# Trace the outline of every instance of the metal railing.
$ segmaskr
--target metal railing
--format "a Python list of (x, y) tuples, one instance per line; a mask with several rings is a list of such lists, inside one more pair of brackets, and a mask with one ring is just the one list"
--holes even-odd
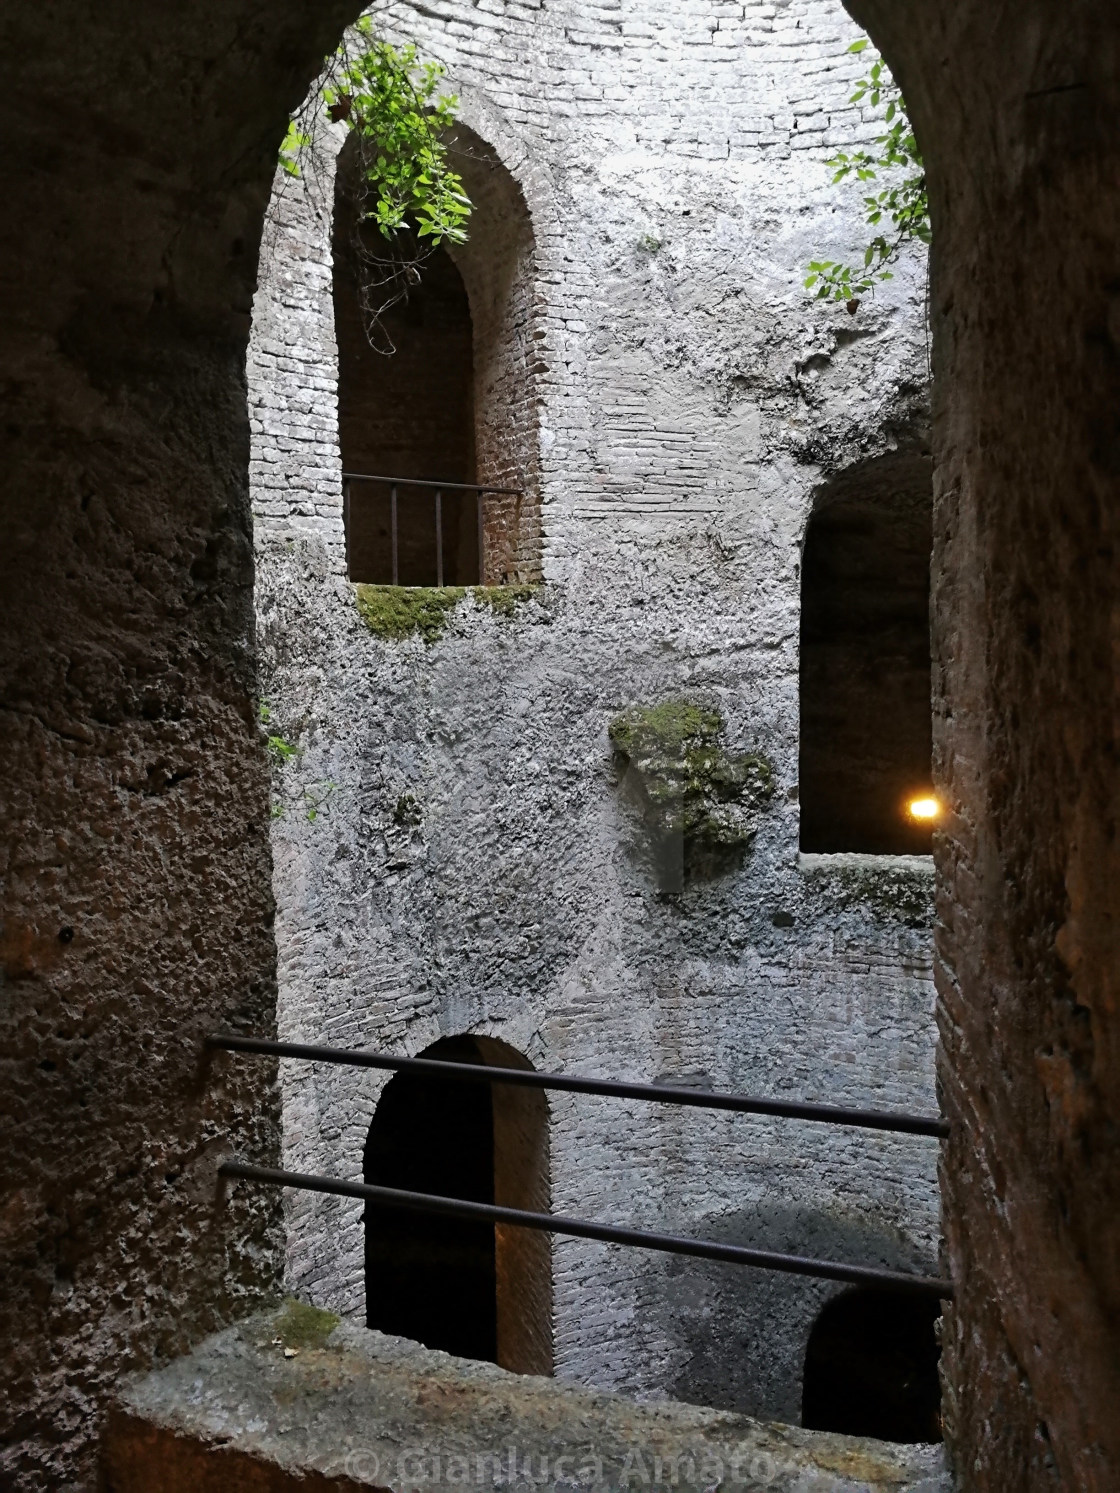
[(434, 497), (436, 568), (436, 585), (441, 589), (444, 585), (443, 519), (443, 493), (450, 492), (474, 492), (476, 509), (479, 584), (483, 584), (485, 575), (485, 543), (483, 498), (488, 495), (523, 496), (523, 490), (468, 483), (444, 482), (343, 471), (344, 520), (348, 536), (350, 529), (351, 484), (356, 483), (378, 484), (389, 488), (390, 510), (391, 585), (399, 585), (398, 495), (401, 489), (419, 489), (432, 492)]
[[(284, 1187), (363, 1199), (406, 1210), (506, 1223), (526, 1228), (861, 1285), (873, 1285), (953, 1299), (952, 1281), (876, 1266), (855, 1265), (678, 1236), (489, 1204), (229, 1161), (219, 1167), (220, 1175)], [(941, 1138), (949, 1136), (948, 1123), (937, 1117), (776, 1099), (666, 1085), (600, 1079), (421, 1058), (413, 1058), (219, 1033), (205, 1039), (210, 1049), (412, 1073), (467, 1082), (482, 1082), (630, 1099), (670, 1105), (765, 1115), (836, 1125)]]

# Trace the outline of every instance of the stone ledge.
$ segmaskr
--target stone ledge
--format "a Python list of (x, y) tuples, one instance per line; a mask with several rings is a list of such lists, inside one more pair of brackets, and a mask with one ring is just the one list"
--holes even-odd
[(102, 1488), (108, 1493), (212, 1493), (381, 1489), (404, 1493), (463, 1493), (467, 1487), (582, 1490), (724, 1489), (756, 1493), (950, 1493), (941, 1448), (900, 1446), (764, 1423), (739, 1415), (672, 1402), (641, 1404), (549, 1379), (519, 1376), (346, 1323), (295, 1350), (283, 1342), (285, 1312), (263, 1313), (214, 1336), (163, 1370), (124, 1382), (102, 1441)]
[(798, 852), (798, 867), (802, 872), (823, 874), (843, 872), (871, 875), (880, 874), (903, 874), (920, 877), (932, 881), (935, 874), (935, 864), (933, 855), (892, 855), (851, 852)]

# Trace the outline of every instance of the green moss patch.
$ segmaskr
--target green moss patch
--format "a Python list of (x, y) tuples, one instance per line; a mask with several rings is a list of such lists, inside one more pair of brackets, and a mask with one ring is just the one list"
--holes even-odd
[(712, 876), (734, 868), (756, 833), (761, 812), (774, 793), (774, 774), (770, 762), (760, 753), (730, 753), (722, 743), (723, 721), (720, 712), (679, 698), (651, 706), (632, 706), (610, 722), (608, 733), (621, 769), (623, 790), (638, 809), (645, 834), (645, 848), (662, 890), (676, 890), (687, 876)]
[(540, 588), (533, 586), (444, 587), (410, 587), (358, 584), (354, 589), (359, 613), (373, 634), (384, 639), (398, 641), (417, 634), (427, 644), (435, 643), (443, 634), (453, 611), (469, 593), (479, 605), (487, 605), (498, 618), (512, 618), (520, 606), (534, 597)]
[(532, 585), (508, 586), (480, 586), (471, 588), (471, 594), (479, 604), (489, 606), (496, 616), (506, 618), (514, 616), (520, 606), (534, 598), (540, 592), (540, 587)]
[(327, 1339), (338, 1325), (341, 1319), (337, 1314), (318, 1308), (290, 1297), (284, 1304), (274, 1323), (274, 1331), (287, 1349), (322, 1348)]
[(418, 634), (429, 645), (441, 637), (448, 623), (451, 613), (467, 594), (465, 587), (407, 587), (360, 584), (355, 587), (357, 606), (364, 621), (374, 635), (389, 640), (399, 640)]

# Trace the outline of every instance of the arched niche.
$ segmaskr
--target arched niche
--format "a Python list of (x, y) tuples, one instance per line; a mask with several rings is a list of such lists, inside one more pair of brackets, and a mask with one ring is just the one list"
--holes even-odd
[(929, 854), (932, 823), (915, 819), (907, 810), (912, 799), (930, 794), (932, 753), (929, 583), (932, 534), (932, 474), (928, 454), (901, 450), (846, 469), (818, 492), (806, 531), (801, 578), (800, 669), (800, 843), (802, 851)]
[(802, 1424), (805, 1428), (907, 1443), (941, 1441), (937, 1327), (941, 1304), (931, 1296), (859, 1288), (834, 1298), (824, 1307), (814, 1324), (807, 1347), (803, 1385)]
[[(367, 1325), (466, 1357), (493, 1361), (514, 1372), (552, 1373), (552, 1301), (551, 1252), (548, 1234), (507, 1225), (448, 1218), (369, 1204), (365, 1213)], [(385, 1086), (369, 1131), (364, 1156), (364, 1180), (373, 1184), (545, 1212), (550, 1206), (548, 1107), (543, 1091), (400, 1072)], [(492, 1038), (464, 1035), (441, 1039), (420, 1055), (447, 1061), (527, 1069), (532, 1066), (516, 1050)]]
[[(336, 178), (333, 235), (335, 325), (338, 354), (339, 437), (343, 471), (440, 483), (442, 573), (437, 566), (435, 489), (397, 485), (397, 584), (464, 584), (530, 583), (540, 579), (541, 549), (534, 315), (534, 237), (528, 207), (516, 180), (482, 139), (463, 124), (448, 139), (450, 159), (474, 205), (466, 244), (440, 246), (423, 262), (405, 298), (382, 314), (371, 346), (369, 312), (388, 292), (363, 289), (360, 246), (381, 254), (386, 247), (374, 230), (360, 223), (356, 141), (349, 139), (340, 153)], [(350, 483), (346, 519), (349, 578), (384, 585), (393, 581), (391, 493), (387, 484)], [(475, 494), (455, 487), (477, 483), (509, 491), (486, 493), (480, 515)]]

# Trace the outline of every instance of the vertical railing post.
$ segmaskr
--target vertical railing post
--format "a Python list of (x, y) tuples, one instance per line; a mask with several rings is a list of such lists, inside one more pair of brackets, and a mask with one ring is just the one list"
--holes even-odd
[(442, 493), (437, 487), (435, 494), (436, 561), (437, 577), (436, 584), (439, 589), (444, 586), (444, 575), (442, 529)]
[(483, 488), (476, 488), (476, 494), (478, 565), (478, 585), (485, 586), (484, 535)]
[(398, 521), (397, 498), (397, 483), (392, 483), (390, 493), (391, 523), (391, 551), (392, 585), (396, 587), (399, 583), (398, 558)]

